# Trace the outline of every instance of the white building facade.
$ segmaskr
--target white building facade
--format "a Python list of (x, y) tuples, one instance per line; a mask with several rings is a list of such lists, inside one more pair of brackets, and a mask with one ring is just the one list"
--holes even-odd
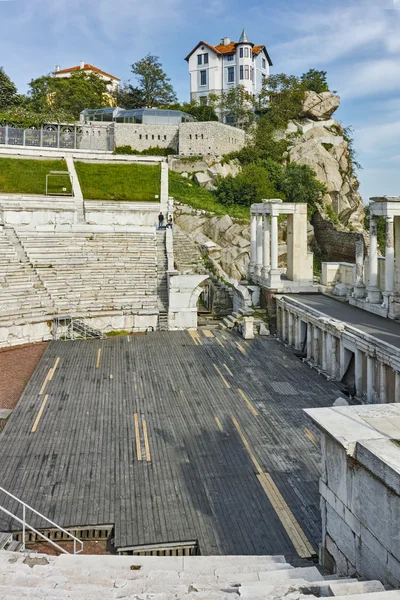
[(272, 63), (265, 45), (256, 45), (249, 41), (244, 29), (238, 43), (224, 37), (219, 45), (213, 46), (201, 40), (186, 58), (189, 66), (191, 93), (191, 100), (196, 101), (200, 104), (207, 104), (210, 94), (219, 95), (239, 86), (243, 86), (245, 90), (255, 96), (259, 94), (265, 81), (268, 77)]

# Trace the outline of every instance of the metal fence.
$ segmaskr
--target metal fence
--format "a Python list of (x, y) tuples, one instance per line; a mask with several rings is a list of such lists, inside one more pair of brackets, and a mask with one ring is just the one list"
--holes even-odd
[(63, 125), (57, 124), (49, 124), (38, 128), (33, 127), (25, 129), (14, 127), (8, 125), (0, 126), (0, 145), (31, 147), (53, 148), (58, 149), (74, 149), (97, 150), (114, 151), (114, 126), (110, 125), (106, 127), (92, 126)]

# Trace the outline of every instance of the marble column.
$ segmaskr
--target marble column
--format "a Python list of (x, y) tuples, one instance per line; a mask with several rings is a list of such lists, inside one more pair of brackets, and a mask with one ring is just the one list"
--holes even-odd
[(333, 379), (337, 379), (338, 366), (337, 363), (337, 339), (336, 337), (332, 335), (331, 350), (331, 370)]
[(313, 336), (313, 357), (315, 365), (318, 366), (320, 365), (320, 361), (319, 357), (320, 351), (320, 331), (318, 327), (314, 325)]
[(255, 274), (260, 277), (263, 265), (263, 217), (262, 213), (257, 215), (256, 234), (256, 261)]
[(322, 331), (322, 367), (323, 371), (327, 372), (327, 358), (328, 354), (327, 349), (327, 333), (324, 331)]
[(354, 298), (363, 298), (365, 294), (364, 273), (364, 241), (361, 237), (356, 243), (356, 272), (354, 290)]
[(282, 339), (281, 324), (281, 310), (280, 305), (279, 307), (277, 303), (276, 308), (276, 327), (277, 335), (279, 339)]
[(263, 266), (261, 274), (262, 278), (267, 278), (270, 268), (270, 219), (269, 215), (264, 215), (263, 241)]
[(269, 287), (273, 288), (277, 288), (279, 286), (281, 278), (280, 276), (280, 272), (278, 269), (278, 216), (272, 216), (271, 219), (271, 268), (269, 274)]
[(288, 342), (289, 346), (295, 346), (295, 335), (293, 335), (294, 323), (294, 317), (293, 313), (289, 312), (288, 313)]
[(326, 344), (327, 364), (327, 369), (326, 369), (330, 376), (333, 376), (332, 367), (332, 344), (333, 338), (332, 334), (326, 332)]
[(394, 217), (386, 217), (386, 242), (385, 265), (385, 290), (383, 294), (384, 300), (384, 305), (389, 308), (389, 296), (393, 293), (394, 289)]
[(363, 354), (360, 349), (356, 348), (355, 357), (355, 383), (356, 397), (360, 399), (363, 397)]
[(285, 344), (287, 340), (286, 321), (286, 314), (287, 312), (285, 308), (282, 308), (281, 313), (282, 323), (281, 321), (282, 336), (282, 340)]
[(395, 374), (395, 393), (394, 402), (399, 403), (400, 401), (400, 372), (396, 371)]
[(374, 378), (375, 380), (374, 374), (375, 360), (372, 356), (367, 356), (367, 403), (374, 403)]
[(380, 367), (380, 371), (379, 378), (380, 378), (379, 385), (379, 402), (382, 403), (386, 403), (387, 401), (387, 367), (382, 361), (379, 366)]
[(251, 214), (250, 231), (251, 240), (250, 243), (250, 254), (249, 273), (252, 274), (254, 273), (256, 262), (257, 256), (257, 214)]
[(372, 304), (378, 304), (381, 300), (381, 293), (378, 284), (378, 265), (377, 242), (377, 228), (375, 219), (371, 218), (370, 221), (370, 237), (369, 260), (369, 285), (367, 290), (368, 292), (368, 302)]
[(306, 356), (307, 360), (311, 360), (312, 356), (313, 330), (311, 322), (307, 322), (307, 330), (306, 351)]

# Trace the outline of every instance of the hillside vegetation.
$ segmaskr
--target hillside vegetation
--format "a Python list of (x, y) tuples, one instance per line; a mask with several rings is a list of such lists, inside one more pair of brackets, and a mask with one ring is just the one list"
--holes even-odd
[(127, 201), (136, 201), (140, 202), (149, 201), (160, 201), (155, 197), (160, 195), (161, 181), (161, 165), (145, 165), (133, 164), (123, 165), (93, 164), (80, 162), (76, 162), (75, 166), (81, 187), (84, 199)]
[[(7, 193), (34, 194), (39, 194), (44, 195), (46, 191), (46, 175), (51, 171), (68, 171), (65, 160), (38, 160), (20, 159), (0, 158), (0, 192)], [(49, 179), (49, 194), (54, 193), (71, 193), (71, 186), (69, 178), (64, 176), (59, 176)], [(63, 188), (66, 188), (66, 192), (63, 192)]]

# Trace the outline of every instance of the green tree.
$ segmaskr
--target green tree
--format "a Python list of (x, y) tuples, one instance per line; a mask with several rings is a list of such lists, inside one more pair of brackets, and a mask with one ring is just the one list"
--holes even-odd
[(246, 91), (244, 86), (240, 85), (218, 95), (209, 95), (209, 104), (220, 113), (224, 122), (235, 125), (244, 129), (248, 129), (255, 119), (254, 104), (254, 98), (252, 94)]
[(327, 72), (314, 69), (310, 69), (310, 70), (302, 75), (300, 79), (302, 83), (307, 91), (313, 91), (317, 93), (320, 93), (329, 91), (329, 87), (327, 81)]
[(296, 163), (290, 163), (282, 172), (278, 185), (279, 191), (285, 196), (287, 201), (291, 202), (306, 203), (309, 205), (309, 217), (314, 211), (316, 204), (321, 204), (324, 196), (327, 192), (326, 186), (317, 180), (315, 172), (309, 166)]
[(115, 94), (115, 101), (116, 105), (121, 107), (125, 109), (132, 109), (143, 108), (145, 105), (144, 94), (139, 88), (135, 87), (128, 83), (126, 83), (122, 86), (121, 86)]
[(288, 121), (300, 116), (306, 93), (306, 87), (298, 77), (282, 73), (280, 74), (272, 75), (267, 79), (259, 96), (258, 101), (259, 110), (265, 113), (273, 127), (277, 129), (282, 129), (286, 128)]
[(185, 103), (181, 106), (178, 105), (176, 108), (185, 112), (195, 117), (197, 121), (201, 122), (214, 121), (218, 121), (218, 116), (216, 115), (214, 106), (209, 104), (205, 105), (201, 105), (194, 101), (189, 102), (191, 103)]
[(4, 71), (3, 67), (0, 67), (0, 110), (3, 110), (12, 107), (20, 105), (23, 101), (23, 97), (18, 94), (17, 88), (8, 75)]
[(142, 59), (131, 66), (131, 70), (137, 81), (138, 88), (143, 95), (144, 106), (150, 108), (159, 106), (163, 106), (177, 102), (177, 97), (169, 78), (163, 70), (162, 65), (159, 61), (159, 57), (149, 54)]
[(86, 108), (98, 108), (109, 105), (108, 82), (104, 80), (95, 73), (86, 73), (83, 71), (77, 71), (72, 74), (70, 78), (62, 79), (55, 78), (50, 75), (44, 76), (31, 81), (29, 95), (32, 109), (37, 111), (50, 113), (54, 118), (58, 118), (58, 114), (68, 115), (70, 119), (78, 119), (81, 112)]
[(243, 168), (242, 172), (235, 177), (229, 176), (220, 180), (217, 189), (217, 196), (219, 201), (226, 206), (237, 205), (249, 206), (253, 203), (259, 202), (263, 199), (281, 197), (274, 185), (270, 180), (268, 172), (265, 168), (252, 164)]

